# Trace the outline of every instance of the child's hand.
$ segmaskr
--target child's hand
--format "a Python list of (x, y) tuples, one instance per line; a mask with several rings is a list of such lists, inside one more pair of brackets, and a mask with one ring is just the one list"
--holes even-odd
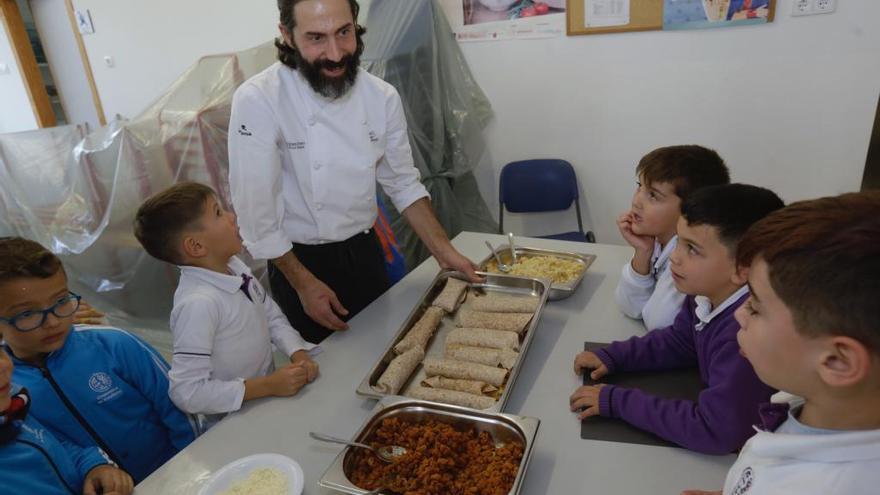
[(653, 253), (654, 245), (654, 237), (650, 236), (640, 235), (633, 232), (632, 227), (634, 215), (632, 211), (627, 211), (618, 217), (617, 222), (618, 229), (626, 242), (638, 251)]
[(312, 360), (307, 351), (303, 350), (298, 350), (291, 355), (291, 363), (302, 366), (306, 369), (308, 383), (312, 382), (317, 378), (319, 369), (317, 363)]
[(608, 374), (608, 370), (604, 363), (600, 360), (596, 354), (590, 351), (585, 351), (578, 354), (574, 362), (574, 371), (576, 375), (580, 375), (585, 370), (589, 369), (593, 370), (590, 375), (593, 380), (597, 380)]
[(586, 418), (600, 414), (599, 405), (599, 399), (600, 391), (606, 384), (599, 384), (597, 385), (587, 385), (579, 387), (570, 398), (570, 409), (572, 412), (581, 411), (578, 415), (578, 419), (582, 420)]
[(99, 311), (85, 301), (81, 301), (79, 307), (74, 315), (74, 324), (95, 324), (99, 325), (108, 323), (105, 314)]
[(86, 476), (82, 489), (84, 495), (95, 495), (99, 494), (108, 495), (129, 495), (133, 490), (133, 480), (126, 472), (108, 464), (104, 464), (91, 469)]
[(308, 372), (304, 366), (300, 363), (287, 365), (275, 371), (270, 377), (272, 384), (272, 395), (279, 396), (291, 396), (297, 393), (308, 381)]

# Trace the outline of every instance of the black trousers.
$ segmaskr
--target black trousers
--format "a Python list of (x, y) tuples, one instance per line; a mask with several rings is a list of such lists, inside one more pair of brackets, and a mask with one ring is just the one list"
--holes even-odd
[[(292, 252), (309, 271), (333, 290), (342, 304), (349, 312), (345, 317), (339, 316), (343, 321), (347, 321), (354, 316), (388, 289), (390, 285), (383, 258), (382, 250), (374, 232), (372, 228), (367, 232), (358, 234), (344, 241), (318, 245), (293, 244)], [(305, 312), (298, 295), (282, 272), (268, 261), (268, 275), (272, 295), (292, 325), (307, 341), (317, 344), (334, 332), (316, 323)]]

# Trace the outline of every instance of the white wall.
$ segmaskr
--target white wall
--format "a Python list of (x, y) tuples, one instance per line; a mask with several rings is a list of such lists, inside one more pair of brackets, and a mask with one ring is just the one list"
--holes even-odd
[[(504, 163), (517, 159), (550, 156), (568, 159), (575, 165), (581, 181), (587, 220), (602, 242), (620, 242), (613, 220), (627, 206), (634, 186), (633, 172), (639, 157), (658, 146), (693, 142), (716, 148), (729, 163), (734, 180), (772, 187), (788, 201), (858, 189), (880, 88), (880, 2), (869, 0), (840, 0), (835, 14), (791, 18), (791, 0), (778, 0), (777, 20), (769, 25), (712, 30), (636, 33), (461, 44), (472, 71), (496, 110), (487, 132), (489, 151), (476, 175), (493, 213), (497, 208), (497, 174)], [(138, 113), (201, 55), (245, 49), (275, 37), (276, 1), (203, 0), (138, 2), (110, 0), (74, 0), (75, 7), (90, 9), (97, 33), (84, 37), (108, 118), (118, 112), (130, 117)], [(568, 229), (575, 221), (567, 216), (509, 223), (514, 231), (538, 234)], [(101, 62), (106, 54), (116, 58), (116, 68), (108, 69)]]
[(0, 133), (5, 133), (37, 129), (37, 124), (24, 83), (20, 69), (15, 58), (5, 25), (0, 21), (0, 64), (7, 65), (7, 71), (0, 74)]

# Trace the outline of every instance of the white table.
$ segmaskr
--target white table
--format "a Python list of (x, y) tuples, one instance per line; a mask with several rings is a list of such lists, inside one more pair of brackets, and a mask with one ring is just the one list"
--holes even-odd
[[(572, 373), (573, 358), (586, 341), (611, 341), (646, 332), (640, 322), (628, 319), (616, 307), (613, 296), (621, 268), (631, 257), (631, 249), (619, 246), (521, 238), (517, 245), (596, 254), (597, 258), (576, 293), (566, 300), (548, 302), (505, 412), (540, 418), (541, 423), (522, 493), (529, 495), (548, 494), (677, 494), (687, 488), (719, 489), (735, 456), (712, 457), (675, 448), (581, 440), (578, 418), (568, 410), (568, 398), (581, 381)], [(350, 330), (333, 335), (322, 343), (323, 353), (316, 357), (322, 375), (293, 398), (274, 398), (251, 402), (238, 413), (230, 415), (136, 487), (136, 494), (194, 494), (209, 474), (232, 460), (256, 453), (273, 452), (290, 456), (302, 466), (306, 480), (304, 494), (335, 493), (316, 484), (342, 447), (319, 443), (307, 437), (308, 431), (316, 431), (350, 439), (374, 408), (375, 401), (357, 396), (354, 391), (438, 272), (438, 266), (432, 258), (420, 266), (350, 321)], [(477, 261), (488, 255), (484, 239), (499, 245), (507, 239), (496, 235), (464, 232), (452, 242), (464, 254)]]

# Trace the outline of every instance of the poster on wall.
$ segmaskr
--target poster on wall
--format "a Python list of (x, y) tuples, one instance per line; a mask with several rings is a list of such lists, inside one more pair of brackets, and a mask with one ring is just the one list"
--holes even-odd
[(458, 41), (486, 41), (510, 39), (526, 39), (558, 37), (565, 33), (565, 20), (566, 0), (441, 0), (440, 2)]
[(771, 0), (664, 0), (664, 10), (663, 29), (670, 30), (712, 28), (748, 24), (763, 24), (772, 19)]

